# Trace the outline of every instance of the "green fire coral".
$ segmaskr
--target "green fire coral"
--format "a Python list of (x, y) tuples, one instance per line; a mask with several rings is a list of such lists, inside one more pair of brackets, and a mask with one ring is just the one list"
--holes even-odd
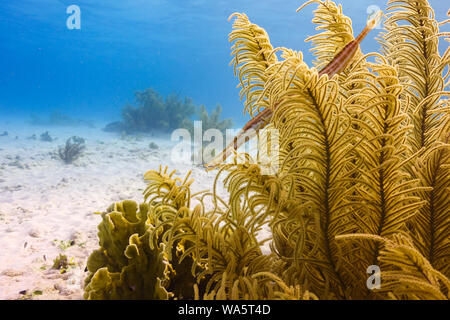
[(162, 246), (151, 249), (149, 245), (149, 233), (147, 223), (149, 212), (149, 207), (145, 203), (139, 207), (132, 200), (112, 205), (102, 216), (102, 221), (99, 226), (100, 249), (94, 251), (88, 259), (87, 268), (90, 273), (86, 281), (84, 299), (167, 299), (169, 295), (162, 285), (167, 273), (167, 264)]

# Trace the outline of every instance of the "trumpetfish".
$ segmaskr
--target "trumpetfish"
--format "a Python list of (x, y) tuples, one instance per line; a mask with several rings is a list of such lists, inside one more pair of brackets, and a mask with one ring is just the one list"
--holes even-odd
[[(341, 72), (349, 65), (356, 53), (362, 40), (375, 28), (381, 19), (383, 12), (379, 10), (372, 19), (369, 19), (366, 26), (356, 38), (350, 42), (319, 72), (319, 77), (326, 74), (331, 78), (335, 75)], [(226, 160), (226, 158), (246, 142), (243, 137), (253, 138), (259, 130), (263, 129), (269, 122), (273, 113), (273, 109), (266, 108), (255, 117), (248, 122), (246, 124), (239, 132), (232, 142), (218, 155), (208, 163), (204, 165), (207, 170), (212, 170)], [(249, 134), (249, 130), (254, 129), (250, 132), (254, 134)]]

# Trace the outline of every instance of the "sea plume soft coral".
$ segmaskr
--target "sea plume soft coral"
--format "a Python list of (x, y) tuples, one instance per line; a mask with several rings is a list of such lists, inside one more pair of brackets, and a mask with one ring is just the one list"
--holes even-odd
[(65, 145), (59, 147), (58, 150), (58, 155), (66, 164), (70, 164), (80, 157), (83, 153), (85, 149), (85, 140), (82, 138), (75, 136), (69, 137), (66, 141)]

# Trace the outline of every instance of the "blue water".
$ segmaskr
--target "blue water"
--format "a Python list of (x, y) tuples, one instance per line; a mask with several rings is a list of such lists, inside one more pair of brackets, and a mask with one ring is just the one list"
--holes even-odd
[[(70, 116), (104, 122), (119, 120), (121, 107), (127, 102), (133, 102), (134, 91), (153, 87), (163, 95), (173, 92), (193, 98), (195, 105), (205, 104), (211, 110), (218, 102), (223, 106), (223, 116), (235, 118), (235, 123), (243, 123), (242, 107), (236, 87), (237, 81), (230, 66), (230, 45), (227, 38), (232, 25), (227, 19), (232, 12), (245, 12), (250, 20), (266, 29), (274, 46), (283, 46), (304, 51), (306, 62), (311, 63), (310, 44), (303, 41), (306, 37), (315, 33), (311, 20), (316, 5), (310, 5), (299, 13), (294, 12), (304, 1), (293, 0), (89, 0), (58, 1), (54, 0), (0, 0), (0, 117), (15, 116), (28, 119), (31, 113), (45, 115), (54, 110), (59, 110)], [(368, 6), (375, 5), (385, 9), (386, 0), (341, 0), (345, 13), (352, 18), (355, 34), (365, 26)], [(81, 8), (81, 30), (69, 30), (66, 26), (66, 8), (73, 3)], [(431, 0), (438, 21), (444, 20), (449, 6), (449, 1)], [(374, 32), (362, 45), (364, 52), (378, 50)], [(442, 51), (447, 44), (442, 40)]]

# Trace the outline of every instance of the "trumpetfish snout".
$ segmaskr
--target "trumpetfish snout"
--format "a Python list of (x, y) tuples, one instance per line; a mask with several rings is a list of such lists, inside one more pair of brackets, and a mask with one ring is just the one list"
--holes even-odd
[(384, 11), (380, 10), (376, 12), (374, 17), (373, 18), (368, 20), (367, 25), (370, 29), (371, 30), (372, 30), (379, 25), (383, 16), (383, 12)]
[[(362, 40), (380, 23), (383, 13), (380, 9), (373, 18), (368, 20), (366, 26), (356, 38), (350, 42), (319, 72), (319, 76), (327, 74), (330, 78), (346, 69), (355, 55)], [(203, 166), (208, 170), (212, 170), (226, 160), (229, 155), (233, 153), (233, 150), (237, 150), (242, 145), (246, 142), (247, 138), (253, 138), (259, 131), (265, 127), (270, 120), (273, 112), (271, 109), (265, 109), (247, 123), (234, 139), (222, 152), (209, 162)]]
[(356, 38), (349, 43), (334, 57), (332, 61), (319, 72), (320, 76), (327, 74), (330, 78), (346, 69), (356, 53), (362, 40), (377, 26), (380, 21), (384, 12), (378, 11), (375, 16), (375, 17), (367, 21), (367, 25)]

